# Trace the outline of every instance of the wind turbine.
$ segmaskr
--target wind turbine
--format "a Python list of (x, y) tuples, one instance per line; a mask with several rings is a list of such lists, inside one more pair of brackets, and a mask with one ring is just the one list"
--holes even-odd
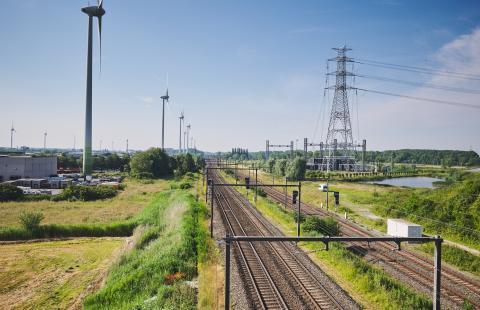
[(191, 126), (189, 123), (187, 126), (187, 154), (189, 151), (189, 134)]
[(44, 135), (44, 153), (46, 150), (46, 143), (47, 135), (47, 131), (45, 131), (43, 135)]
[(103, 6), (103, 0), (97, 0), (97, 6), (89, 6), (81, 9), (82, 12), (88, 15), (88, 36), (87, 59), (87, 73), (86, 96), (85, 135), (83, 154), (83, 174), (86, 176), (91, 176), (92, 172), (92, 44), (92, 38), (93, 34), (92, 31), (93, 17), (97, 17), (98, 19), (99, 46), (100, 54), (100, 71), (101, 69), (101, 41), (102, 17), (105, 13)]
[(165, 117), (165, 101), (169, 102), (168, 87), (166, 90), (166, 94), (163, 96), (161, 96), (162, 102), (162, 150), (164, 150), (164, 131), (165, 123), (164, 125)]
[(182, 110), (180, 117), (179, 118), (180, 125), (179, 140), (179, 153), (183, 152), (182, 151), (182, 123), (184, 119), (184, 114)]
[(13, 122), (10, 130), (11, 140), (11, 149), (13, 149), (13, 137), (15, 131), (16, 133), (15, 127), (14, 129)]

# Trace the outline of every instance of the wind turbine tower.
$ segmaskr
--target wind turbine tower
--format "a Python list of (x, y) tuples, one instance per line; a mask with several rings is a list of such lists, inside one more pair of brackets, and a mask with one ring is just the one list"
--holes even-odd
[(189, 134), (191, 126), (189, 123), (187, 126), (187, 142), (186, 140), (187, 144), (187, 154), (189, 151)]
[(16, 130), (14, 129), (13, 122), (10, 130), (11, 141), (11, 145), (10, 148), (13, 149), (13, 136), (15, 131), (16, 133)]
[(43, 149), (44, 147), (44, 153), (46, 150), (46, 143), (47, 135), (47, 131), (45, 131), (44, 134), (44, 145)]
[(100, 69), (101, 67), (101, 39), (102, 17), (105, 13), (103, 6), (103, 0), (97, 0), (97, 6), (90, 6), (82, 8), (82, 12), (88, 15), (88, 36), (87, 59), (87, 73), (86, 96), (85, 135), (83, 154), (83, 174), (86, 176), (91, 176), (92, 172), (92, 44), (92, 38), (93, 34), (92, 31), (93, 17), (97, 17), (98, 19), (99, 44), (100, 56)]
[(165, 123), (164, 125), (165, 119), (165, 101), (169, 102), (168, 87), (164, 96), (161, 96), (162, 102), (162, 150), (164, 150), (164, 133)]
[(179, 153), (183, 152), (182, 151), (182, 123), (184, 120), (184, 115), (183, 110), (179, 118), (180, 123), (179, 140)]

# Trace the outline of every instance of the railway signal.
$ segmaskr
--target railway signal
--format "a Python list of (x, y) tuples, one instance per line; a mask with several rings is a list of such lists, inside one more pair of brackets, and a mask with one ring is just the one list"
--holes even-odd
[(335, 191), (333, 192), (335, 200), (335, 205), (337, 206), (339, 205), (340, 193), (337, 191)]
[(292, 196), (292, 204), (296, 204), (297, 202), (298, 193), (300, 193), (296, 190), (294, 190)]

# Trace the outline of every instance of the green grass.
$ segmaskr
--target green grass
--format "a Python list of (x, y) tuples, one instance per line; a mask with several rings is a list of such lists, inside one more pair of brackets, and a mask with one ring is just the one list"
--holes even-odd
[[(373, 265), (366, 262), (361, 258), (356, 256), (346, 249), (340, 244), (332, 244), (330, 251), (323, 251), (323, 244), (315, 243), (304, 243), (300, 246), (312, 253), (312, 258), (320, 264), (322, 269), (329, 273), (355, 300), (360, 301), (367, 307), (383, 309), (431, 309), (432, 305), (428, 298), (415, 292), (411, 289), (394, 279), (381, 269)], [(296, 235), (296, 225), (291, 211), (287, 211), (281, 206), (269, 200), (262, 197), (257, 198), (256, 208), (287, 235)], [(308, 235), (308, 233), (302, 230), (302, 235)], [(241, 188), (239, 191), (245, 193), (245, 189)], [(230, 177), (223, 175), (228, 179)]]
[(196, 263), (205, 261), (208, 252), (206, 240), (208, 238), (205, 226), (201, 224), (205, 219), (206, 213), (205, 206), (196, 202), (194, 197), (185, 191), (171, 190), (166, 192), (158, 194), (152, 202), (136, 217), (139, 224), (149, 226), (141, 238), (143, 244), (122, 257), (119, 263), (112, 268), (104, 286), (99, 292), (87, 298), (84, 304), (85, 309), (195, 309), (197, 304), (195, 292), (185, 281), (190, 280), (197, 275)]
[(104, 274), (124, 242), (123, 238), (87, 238), (63, 241), (33, 242), (0, 245), (0, 309), (66, 309), (76, 304), (81, 304), (81, 297), (98, 286)]
[[(442, 261), (444, 261), (459, 268), (461, 270), (469, 272), (475, 275), (480, 276), (480, 257), (478, 256), (455, 247), (444, 244), (442, 246)], [(426, 253), (433, 255), (434, 251), (434, 245), (429, 243), (416, 247)]]
[(149, 203), (157, 192), (168, 189), (170, 183), (166, 180), (157, 180), (149, 182), (144, 182), (127, 178), (124, 182), (126, 188), (113, 198), (104, 200), (83, 202), (81, 201), (32, 201), (6, 202), (0, 203), (0, 227), (15, 227), (19, 226), (18, 218), (22, 211), (37, 211), (42, 213), (45, 217), (42, 224), (60, 224), (64, 225), (77, 224), (102, 224), (119, 222), (131, 219)]

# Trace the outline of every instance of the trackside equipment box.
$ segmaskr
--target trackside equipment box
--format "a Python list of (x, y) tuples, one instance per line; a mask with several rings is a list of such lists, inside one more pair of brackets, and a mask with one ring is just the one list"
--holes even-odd
[(423, 230), (421, 225), (413, 223), (400, 219), (387, 219), (387, 234), (391, 236), (400, 237), (422, 237)]

